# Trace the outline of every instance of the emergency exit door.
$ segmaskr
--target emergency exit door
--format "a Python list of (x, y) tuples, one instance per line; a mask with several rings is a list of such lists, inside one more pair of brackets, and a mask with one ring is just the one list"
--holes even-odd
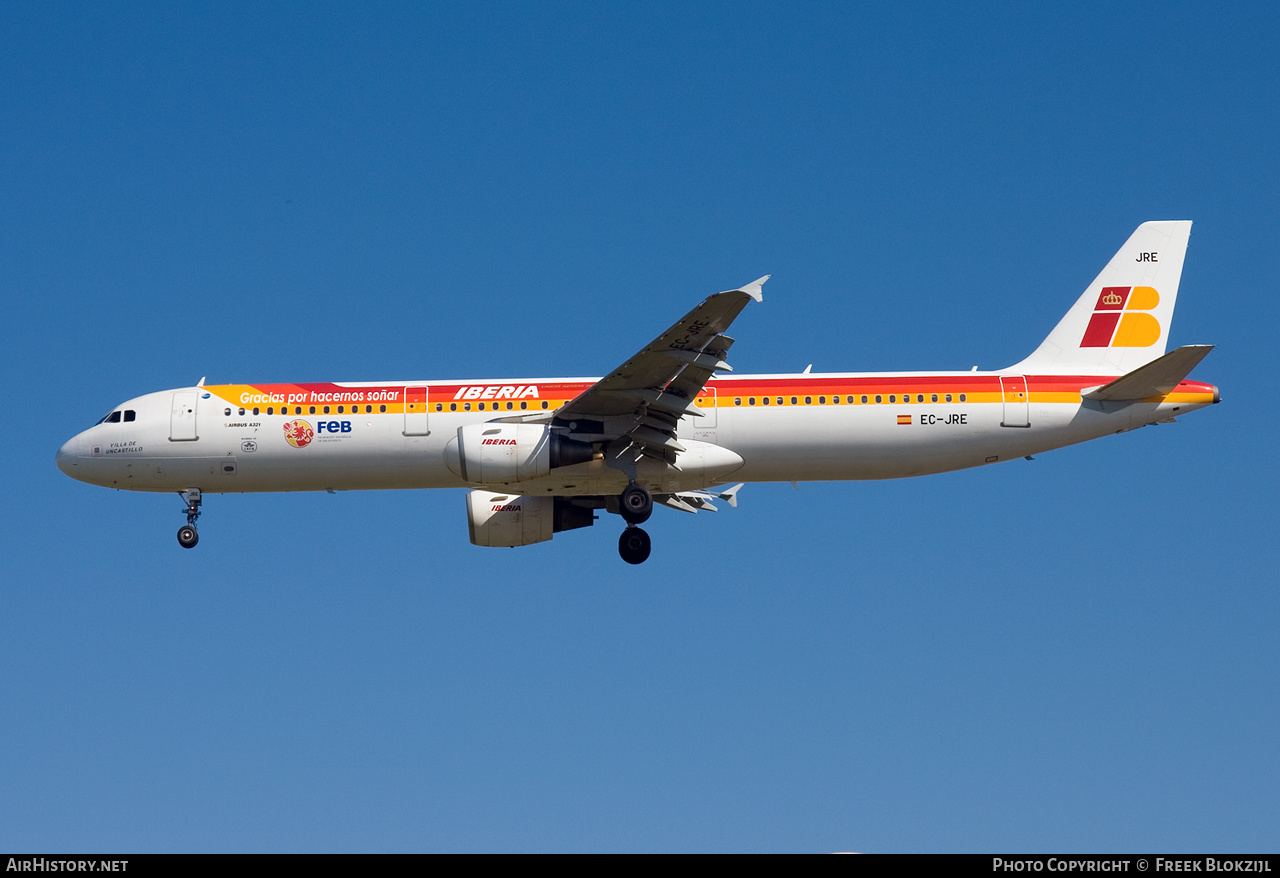
[(425, 436), (429, 434), (428, 423), (428, 388), (424, 386), (404, 388), (404, 436)]
[(1029, 398), (1025, 376), (1017, 376), (1007, 377), (1001, 376), (1000, 380), (1002, 388), (1003, 404), (1003, 415), (1002, 426), (1011, 427), (1029, 427)]

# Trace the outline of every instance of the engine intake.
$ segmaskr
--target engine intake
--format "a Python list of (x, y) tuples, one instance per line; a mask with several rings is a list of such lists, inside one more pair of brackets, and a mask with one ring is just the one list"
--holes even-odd
[(594, 520), (593, 509), (575, 505), (570, 498), (503, 494), (473, 489), (467, 496), (467, 505), (470, 540), (474, 545), (490, 547), (514, 547), (550, 540), (556, 532), (593, 525)]

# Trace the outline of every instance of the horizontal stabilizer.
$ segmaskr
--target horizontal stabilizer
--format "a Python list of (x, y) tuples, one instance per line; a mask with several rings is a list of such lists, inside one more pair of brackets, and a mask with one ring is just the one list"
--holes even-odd
[(1214, 345), (1192, 345), (1181, 347), (1105, 385), (1082, 392), (1082, 398), (1097, 400), (1137, 400), (1168, 395), (1212, 349)]

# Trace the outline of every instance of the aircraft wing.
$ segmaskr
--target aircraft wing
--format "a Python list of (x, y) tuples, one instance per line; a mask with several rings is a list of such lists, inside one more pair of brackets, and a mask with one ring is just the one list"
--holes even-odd
[(670, 460), (684, 448), (675, 439), (676, 423), (683, 416), (702, 416), (692, 402), (715, 371), (732, 371), (724, 359), (734, 340), (723, 333), (751, 299), (761, 301), (765, 276), (741, 288), (712, 295), (612, 372), (562, 407), (554, 416), (551, 424), (593, 441), (608, 441), (626, 436), (640, 453)]

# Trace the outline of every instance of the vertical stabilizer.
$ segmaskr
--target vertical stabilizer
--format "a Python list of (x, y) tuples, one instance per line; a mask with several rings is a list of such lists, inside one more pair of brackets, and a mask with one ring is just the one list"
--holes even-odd
[(1153, 221), (1140, 225), (1031, 357), (1003, 371), (1025, 374), (1125, 374), (1164, 355), (1192, 222), (1188, 221)]

